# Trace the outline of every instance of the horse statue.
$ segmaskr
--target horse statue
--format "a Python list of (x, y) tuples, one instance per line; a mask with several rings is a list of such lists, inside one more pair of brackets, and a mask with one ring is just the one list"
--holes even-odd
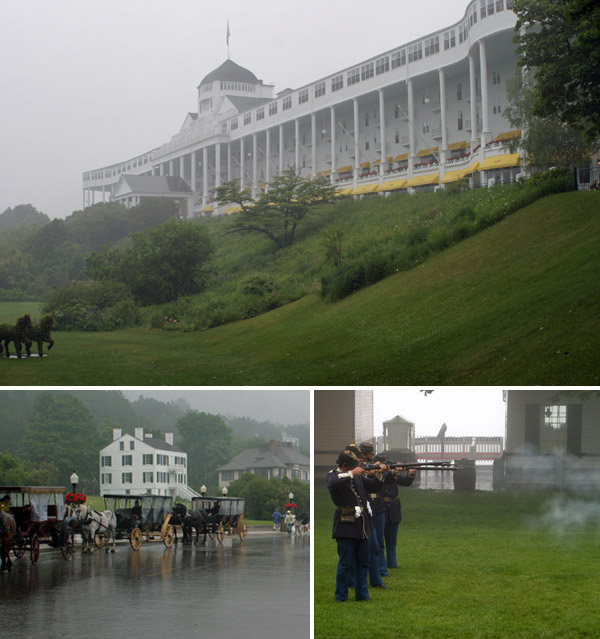
[(9, 343), (12, 341), (15, 347), (18, 358), (21, 358), (21, 345), (26, 342), (29, 331), (32, 329), (32, 324), (30, 315), (26, 314), (18, 319), (16, 325), (4, 324), (0, 324), (0, 355), (2, 352), (2, 343), (7, 356), (5, 357), (10, 358), (9, 347)]
[(12, 562), (10, 558), (10, 552), (13, 547), (16, 533), (16, 523), (14, 517), (11, 513), (4, 511), (0, 511), (0, 558), (1, 562), (0, 567), (0, 573), (10, 572), (12, 569)]
[(43, 357), (43, 343), (45, 342), (49, 344), (48, 351), (53, 347), (54, 341), (51, 336), (50, 331), (53, 325), (54, 318), (49, 315), (44, 315), (38, 323), (32, 325), (32, 327), (28, 330), (27, 337), (25, 344), (27, 355), (31, 357), (31, 347), (33, 342), (37, 343), (39, 357)]
[[(93, 552), (95, 548), (95, 538), (97, 534), (103, 535), (106, 539), (106, 552), (115, 552), (117, 519), (115, 514), (109, 510), (105, 510), (101, 512), (95, 511), (84, 504), (79, 504), (74, 511), (75, 516), (81, 524), (82, 536), (83, 541), (82, 548), (82, 552)], [(112, 538), (112, 548), (108, 547)]]

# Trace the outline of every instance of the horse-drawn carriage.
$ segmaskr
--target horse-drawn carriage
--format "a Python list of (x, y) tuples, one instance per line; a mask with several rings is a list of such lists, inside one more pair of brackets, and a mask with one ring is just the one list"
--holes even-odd
[(173, 498), (169, 496), (147, 494), (145, 495), (104, 495), (105, 507), (116, 515), (116, 539), (127, 538), (133, 550), (139, 550), (144, 540), (148, 542), (162, 541), (167, 548), (172, 546), (175, 539), (175, 529), (171, 523)]
[(69, 559), (73, 554), (74, 539), (72, 522), (65, 505), (66, 488), (54, 486), (0, 486), (0, 495), (8, 497), (7, 503), (8, 511), (14, 517), (16, 528), (12, 549), (17, 558), (23, 557), (25, 552), (29, 552), (31, 563), (35, 564), (39, 557), (41, 544), (45, 543), (54, 548), (60, 548), (64, 558)]
[(193, 513), (197, 515), (195, 524), (197, 535), (201, 533), (222, 543), (226, 535), (230, 536), (236, 533), (243, 542), (247, 536), (247, 525), (244, 519), (244, 513), (245, 499), (235, 497), (213, 497), (201, 496), (192, 498)]

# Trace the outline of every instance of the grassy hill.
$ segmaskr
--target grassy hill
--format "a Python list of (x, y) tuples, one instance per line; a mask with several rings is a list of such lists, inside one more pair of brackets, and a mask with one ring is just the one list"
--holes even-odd
[(316, 293), (260, 316), (200, 332), (186, 333), (144, 329), (131, 329), (106, 333), (55, 333), (56, 345), (48, 358), (0, 362), (0, 383), (4, 385), (448, 385), (594, 385), (600, 383), (597, 355), (600, 350), (600, 242), (600, 199), (597, 193), (566, 193), (541, 199), (492, 227), (436, 255), (411, 271), (401, 272), (336, 303), (325, 302)]

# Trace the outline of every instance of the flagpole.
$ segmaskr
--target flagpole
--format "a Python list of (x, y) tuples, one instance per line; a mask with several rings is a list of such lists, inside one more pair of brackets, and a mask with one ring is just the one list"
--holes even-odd
[(226, 39), (227, 47), (227, 56), (229, 60), (230, 58), (230, 54), (229, 43), (230, 35), (229, 20), (228, 18), (227, 25)]

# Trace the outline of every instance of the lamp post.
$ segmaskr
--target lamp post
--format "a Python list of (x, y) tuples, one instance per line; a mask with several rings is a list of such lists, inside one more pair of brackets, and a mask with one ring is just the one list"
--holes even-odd
[(203, 484), (200, 488), (200, 493), (203, 498), (207, 490), (207, 487)]
[(223, 497), (226, 497), (228, 493), (228, 490), (226, 486), (224, 488), (223, 486), (222, 493)]
[(79, 477), (74, 470), (70, 477), (70, 482), (72, 486), (73, 492), (73, 493), (77, 492), (77, 486), (79, 481)]

